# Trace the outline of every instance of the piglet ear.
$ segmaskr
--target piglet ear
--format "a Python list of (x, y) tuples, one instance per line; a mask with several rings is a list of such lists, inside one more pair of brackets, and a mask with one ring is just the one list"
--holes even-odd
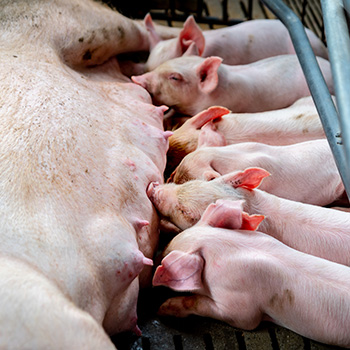
[(178, 250), (174, 250), (165, 257), (163, 259), (161, 265), (157, 267), (152, 282), (154, 286), (158, 286), (163, 285), (177, 291), (192, 291), (200, 289), (202, 286), (202, 282), (201, 277), (204, 264), (203, 258), (195, 253), (186, 253)]
[(248, 213), (244, 212), (242, 214), (242, 224), (241, 229), (255, 231), (263, 220), (264, 220), (265, 216), (263, 215), (249, 215)]
[(241, 187), (246, 189), (251, 190), (258, 187), (264, 178), (270, 175), (270, 173), (264, 169), (255, 167), (257, 168), (248, 168), (243, 171), (233, 172), (222, 176), (220, 180), (226, 183), (230, 184), (235, 188)]
[(144, 19), (144, 24), (149, 34), (150, 49), (152, 50), (161, 40), (161, 38), (156, 31), (154, 24), (151, 17), (150, 13), (147, 13)]
[(208, 122), (212, 120), (220, 118), (224, 115), (225, 115), (231, 112), (227, 109), (228, 108), (217, 106), (213, 106), (197, 114), (184, 123), (187, 125), (191, 125), (189, 126), (199, 129), (203, 126)]
[(242, 225), (242, 205), (243, 201), (219, 200), (218, 199), (215, 203), (211, 203), (203, 213), (199, 223), (204, 223), (210, 226), (215, 227), (231, 229), (240, 229)]
[(206, 147), (214, 147), (225, 146), (226, 144), (226, 139), (224, 135), (222, 133), (218, 131), (216, 127), (212, 121), (211, 121), (207, 123), (201, 128), (198, 138), (198, 143), (197, 148)]
[(201, 29), (196, 23), (193, 16), (189, 16), (185, 22), (184, 27), (181, 31), (179, 35), (178, 44), (182, 54), (186, 53), (187, 55), (191, 54), (188, 52), (190, 45), (193, 45), (192, 50), (195, 46), (196, 50), (196, 53), (192, 53), (193, 55), (197, 55), (201, 56), (204, 50), (205, 44), (205, 39)]
[(207, 58), (197, 67), (196, 74), (199, 82), (199, 86), (202, 91), (208, 94), (212, 92), (217, 86), (219, 81), (218, 73), (218, 69), (222, 62), (222, 58), (213, 56)]
[(199, 51), (198, 48), (194, 42), (187, 42), (186, 45), (188, 44), (187, 49), (183, 54), (182, 56), (191, 56), (195, 55), (197, 56), (199, 55)]

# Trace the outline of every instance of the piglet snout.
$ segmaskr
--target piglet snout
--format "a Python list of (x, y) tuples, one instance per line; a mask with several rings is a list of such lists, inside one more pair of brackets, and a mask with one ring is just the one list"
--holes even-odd
[(148, 186), (147, 190), (146, 191), (147, 195), (151, 200), (154, 196), (156, 191), (156, 189), (159, 185), (159, 183), (157, 182), (151, 182)]

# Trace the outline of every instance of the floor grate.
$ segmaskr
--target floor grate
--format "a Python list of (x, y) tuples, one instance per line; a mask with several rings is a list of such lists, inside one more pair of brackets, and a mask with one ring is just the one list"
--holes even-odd
[(142, 332), (142, 337), (138, 337), (131, 333), (124, 333), (111, 338), (119, 350), (241, 350), (330, 350), (343, 349), (338, 347), (330, 346), (313, 341), (284, 328), (265, 321), (255, 331), (246, 331), (234, 328), (222, 322), (213, 319), (194, 316), (190, 316), (183, 319), (179, 319), (171, 317), (161, 317), (156, 314), (159, 307), (164, 300), (177, 294), (163, 287), (156, 287), (142, 291), (139, 302), (139, 326)]

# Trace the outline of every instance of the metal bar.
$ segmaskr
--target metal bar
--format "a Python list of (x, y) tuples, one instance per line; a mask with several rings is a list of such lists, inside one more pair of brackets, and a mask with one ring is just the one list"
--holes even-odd
[[(349, 199), (350, 191), (350, 173), (348, 163), (350, 153), (345, 152), (345, 148), (343, 144), (339, 144), (337, 137), (340, 131), (340, 125), (337, 112), (330, 94), (308, 39), (303, 25), (295, 13), (280, 0), (260, 0), (282, 21), (288, 30), (292, 40), (294, 47), (302, 68), (318, 112), (339, 172)], [(336, 0), (325, 0), (325, 2), (331, 3), (336, 2)]]
[[(349, 135), (350, 133), (350, 106), (349, 102), (350, 94), (350, 41), (348, 31), (348, 27), (342, 1), (340, 0), (334, 0), (331, 2), (321, 2), (324, 15), (325, 29), (329, 52), (329, 57), (331, 62), (338, 108), (340, 116), (340, 121), (342, 129), (343, 141), (346, 146), (350, 141)], [(345, 149), (350, 151), (350, 145)]]
[(327, 44), (329, 53), (329, 59), (331, 63), (332, 73), (333, 78), (340, 126), (341, 130), (341, 136), (348, 168), (350, 165), (350, 45), (349, 30), (342, 0), (321, 0)]
[(345, 10), (346, 10), (349, 16), (350, 13), (350, 0), (343, 0)]

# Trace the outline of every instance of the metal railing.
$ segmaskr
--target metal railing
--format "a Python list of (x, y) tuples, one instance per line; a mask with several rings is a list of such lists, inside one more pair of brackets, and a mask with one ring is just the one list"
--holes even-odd
[(337, 166), (349, 199), (350, 191), (350, 77), (350, 47), (349, 32), (345, 9), (350, 7), (350, 1), (346, 0), (332, 0), (321, 0), (324, 24), (335, 90), (337, 109), (334, 104), (308, 39), (303, 25), (295, 13), (281, 0), (259, 0), (263, 3), (282, 21), (288, 30), (290, 35), (318, 112), (326, 135), (332, 151)]

